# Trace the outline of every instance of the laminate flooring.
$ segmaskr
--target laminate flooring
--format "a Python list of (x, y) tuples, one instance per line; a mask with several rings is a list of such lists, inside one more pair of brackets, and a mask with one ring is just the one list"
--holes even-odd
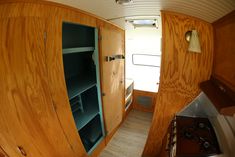
[(99, 157), (141, 157), (145, 144), (150, 127), (152, 118), (152, 113), (148, 113), (135, 110), (132, 110), (124, 122), (120, 127), (116, 133), (114, 135), (111, 140), (106, 147), (101, 153)]

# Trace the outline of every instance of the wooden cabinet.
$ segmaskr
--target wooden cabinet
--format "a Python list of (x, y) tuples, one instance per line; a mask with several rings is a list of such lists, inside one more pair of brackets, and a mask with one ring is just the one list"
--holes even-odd
[[(122, 30), (102, 20), (92, 16), (82, 11), (72, 8), (46, 1), (11, 1), (0, 1), (0, 79), (0, 146), (9, 157), (20, 157), (24, 156), (35, 157), (83, 157), (88, 156), (84, 148), (82, 138), (84, 134), (78, 132), (71, 109), (69, 99), (71, 93), (67, 94), (66, 83), (64, 76), (62, 34), (62, 24), (64, 20), (73, 23), (77, 23), (91, 27), (97, 27), (98, 22), (105, 23), (99, 30), (105, 39), (99, 41), (100, 56), (105, 56), (112, 52), (119, 54), (124, 54), (124, 34)], [(99, 60), (103, 63), (100, 69), (105, 75), (101, 75), (102, 90), (108, 94), (103, 101), (110, 106), (104, 105), (104, 115), (108, 115), (107, 122), (108, 130), (112, 130), (121, 120), (122, 116), (122, 93), (124, 96), (124, 84), (122, 81), (124, 74), (124, 60), (117, 60), (109, 68), (104, 60)], [(83, 99), (84, 102), (100, 100), (86, 98), (91, 93), (99, 95), (98, 88), (94, 88), (90, 88), (79, 94), (81, 96), (75, 102)], [(63, 53), (68, 54), (74, 51), (94, 51), (93, 47), (85, 44), (84, 46), (66, 47)], [(93, 128), (97, 129), (101, 122), (102, 109), (95, 108), (98, 114), (99, 118), (93, 119), (86, 124), (91, 123), (88, 128)], [(78, 128), (82, 128), (83, 124), (77, 124)], [(82, 132), (88, 133), (87, 128)], [(114, 73), (116, 77), (114, 81), (110, 77), (114, 78)], [(105, 28), (114, 28), (114, 31)], [(90, 80), (92, 86), (94, 80)], [(93, 86), (97, 86), (98, 80)], [(78, 115), (78, 119), (82, 118)]]
[(45, 21), (43, 18), (31, 17), (19, 17), (15, 18), (0, 19), (0, 30), (1, 34), (0, 43), (1, 56), (0, 57), (0, 81), (2, 82), (0, 85), (1, 104), (0, 117), (0, 143), (2, 148), (6, 151), (9, 156), (13, 157), (32, 156), (37, 157), (41, 156), (50, 157), (61, 157), (68, 156), (75, 157), (75, 155), (68, 143), (55, 111), (48, 86), (45, 56), (45, 42), (44, 38), (45, 28)]
[(111, 56), (115, 57), (115, 55), (124, 55), (124, 31), (120, 31), (115, 27), (109, 27), (105, 25), (100, 29), (101, 38), (100, 45), (101, 43), (102, 59), (102, 83), (103, 101), (103, 105), (105, 125), (107, 134), (109, 134), (121, 123), (124, 110), (124, 59), (116, 59), (111, 61), (107, 61), (105, 57)]

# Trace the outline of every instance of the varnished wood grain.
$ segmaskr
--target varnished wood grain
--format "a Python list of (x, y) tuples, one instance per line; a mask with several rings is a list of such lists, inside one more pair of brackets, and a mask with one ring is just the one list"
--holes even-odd
[[(146, 112), (153, 112), (154, 110), (155, 105), (156, 103), (156, 99), (157, 93), (150, 92), (137, 90), (134, 90), (133, 106), (133, 109), (135, 109)], [(138, 97), (140, 96), (143, 96), (148, 97), (152, 99), (152, 105), (151, 103), (150, 107), (146, 107), (138, 103), (137, 98)]]
[(135, 110), (132, 110), (129, 114), (127, 118), (118, 130), (113, 137), (110, 142), (100, 155), (100, 157), (141, 157), (141, 154), (144, 147), (145, 141), (147, 137), (148, 131), (151, 125), (152, 113), (143, 112)]
[(122, 123), (118, 123), (120, 124), (116, 126), (110, 133), (106, 135), (105, 140), (105, 144), (107, 145), (115, 134), (120, 127)]
[(48, 82), (48, 77), (46, 68), (44, 35), (45, 25), (45, 21), (40, 18), (28, 18), (20, 17), (18, 18), (8, 18), (0, 20), (1, 40), (1, 54), (0, 61), (1, 65), (0, 72), (2, 74), (0, 78), (1, 84), (1, 99), (0, 122), (0, 139), (1, 147), (6, 151), (9, 156), (14, 157), (22, 156), (19, 147), (21, 147), (26, 152), (27, 156), (46, 156), (50, 157), (57, 156), (76, 156), (70, 148), (54, 109)]
[[(162, 56), (161, 67), (160, 86), (159, 91), (157, 97), (157, 107), (155, 108), (152, 125), (149, 134), (145, 147), (143, 154), (144, 157), (158, 156), (161, 150), (162, 140), (166, 133), (168, 125), (174, 114), (181, 109), (191, 101), (199, 94), (200, 90), (198, 84), (203, 81), (208, 80), (211, 74), (212, 69), (213, 49), (213, 30), (212, 25), (208, 23), (201, 20), (177, 13), (167, 12), (162, 11), (162, 16), (162, 42)], [(185, 40), (184, 36), (186, 31), (196, 29), (199, 33), (199, 37), (201, 45), (202, 53), (199, 54), (190, 52), (187, 52), (188, 44)]]
[(78, 156), (83, 156), (86, 154), (78, 134), (77, 130), (72, 114), (69, 101), (67, 94), (66, 85), (64, 77), (64, 73), (62, 57), (62, 21), (54, 17), (55, 18), (49, 18), (47, 21), (47, 25), (46, 29), (47, 37), (46, 57), (48, 76), (48, 81), (50, 84), (49, 88), (50, 88), (54, 108), (55, 108), (57, 116), (60, 121), (62, 128), (62, 129), (66, 136), (68, 142), (71, 148), (77, 155)]
[(9, 157), (6, 153), (1, 147), (0, 145), (0, 157)]
[(80, 140), (72, 115), (68, 99), (64, 77), (62, 57), (62, 21), (77, 23), (89, 26), (96, 27), (99, 22), (122, 32), (122, 30), (116, 26), (112, 26), (109, 22), (80, 10), (62, 5), (44, 1), (24, 0), (25, 1), (14, 0), (0, 1), (0, 6), (1, 32), (0, 36), (1, 44), (0, 48), (1, 72), (0, 80), (5, 83), (0, 85), (1, 89), (1, 100), (0, 104), (1, 108), (0, 115), (0, 143), (4, 150), (12, 157), (21, 156), (17, 147), (22, 146), (28, 154), (28, 156), (59, 157), (59, 156), (80, 157), (87, 155)]
[(234, 32), (235, 26), (235, 11), (234, 11), (224, 17), (213, 23), (214, 33), (214, 43), (215, 41), (214, 48), (215, 54), (214, 56), (213, 73), (214, 76), (222, 81), (231, 88), (235, 91), (235, 40), (235, 30)]
[(124, 108), (124, 88), (125, 90), (124, 83), (124, 60), (120, 59), (114, 60), (110, 62), (105, 61), (105, 57), (107, 56), (120, 55), (124, 55), (124, 31), (120, 30), (113, 26), (102, 23), (98, 23), (99, 27), (101, 40), (100, 39), (101, 53), (101, 62), (100, 60), (101, 65), (102, 91), (104, 95), (103, 98), (103, 109), (105, 125), (106, 130), (107, 134), (111, 133), (121, 122)]

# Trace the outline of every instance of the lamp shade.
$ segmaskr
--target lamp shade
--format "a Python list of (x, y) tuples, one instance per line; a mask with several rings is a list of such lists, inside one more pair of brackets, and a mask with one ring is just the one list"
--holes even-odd
[(188, 51), (194, 52), (201, 53), (201, 48), (199, 40), (198, 34), (196, 30), (192, 30), (192, 34), (191, 35), (189, 44)]

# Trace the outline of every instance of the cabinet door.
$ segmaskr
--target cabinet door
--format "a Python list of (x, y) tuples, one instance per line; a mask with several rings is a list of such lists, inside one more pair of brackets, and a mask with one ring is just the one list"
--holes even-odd
[(75, 157), (74, 153), (69, 145), (56, 115), (48, 86), (47, 76), (48, 74), (45, 62), (45, 41), (44, 37), (45, 25), (45, 21), (40, 18), (21, 17), (19, 18), (12, 18), (0, 19), (0, 75), (0, 125), (0, 145), (10, 157), (20, 157), (24, 156), (35, 157)]
[(103, 105), (105, 125), (106, 130), (107, 134), (111, 133), (121, 122), (124, 109), (123, 107), (124, 101), (124, 59), (117, 59), (109, 62), (105, 61), (105, 57), (108, 56), (120, 55), (124, 55), (124, 32), (114, 27), (108, 27), (102, 26), (100, 34), (102, 39), (101, 40), (102, 62), (101, 60), (102, 74), (102, 92), (104, 96), (103, 97)]

